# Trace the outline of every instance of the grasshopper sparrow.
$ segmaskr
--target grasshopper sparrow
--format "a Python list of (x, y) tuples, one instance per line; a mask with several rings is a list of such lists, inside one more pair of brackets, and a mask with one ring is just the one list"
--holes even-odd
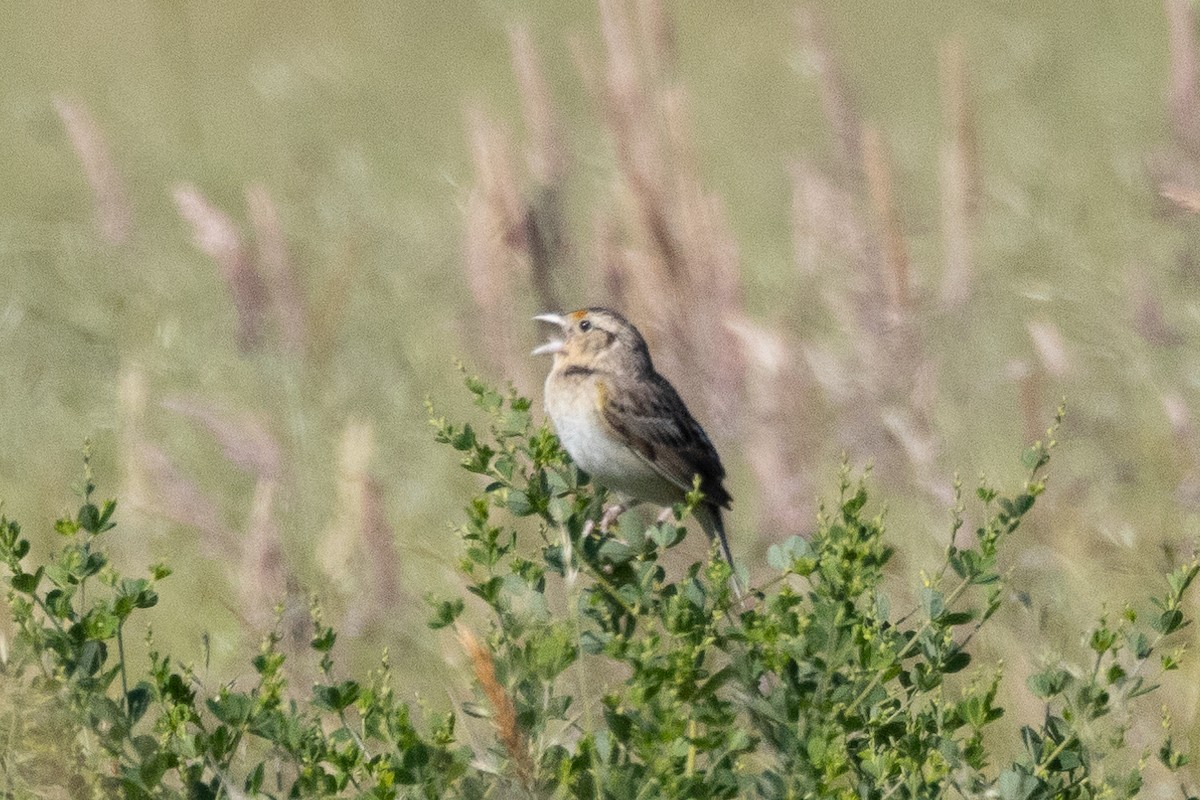
[[(698, 474), (705, 501), (693, 512), (709, 537), (719, 539), (725, 558), (733, 564), (720, 509), (729, 507), (732, 498), (722, 484), (725, 472), (715, 448), (671, 384), (654, 369), (646, 343), (634, 325), (612, 310), (594, 307), (563, 314), (541, 314), (534, 319), (561, 326), (563, 336), (534, 349), (534, 354), (553, 354), (553, 364), (544, 386), (544, 405), (564, 447), (575, 463), (602, 485), (621, 496), (666, 506), (683, 501)], [(605, 512), (605, 524), (624, 509), (620, 506)]]

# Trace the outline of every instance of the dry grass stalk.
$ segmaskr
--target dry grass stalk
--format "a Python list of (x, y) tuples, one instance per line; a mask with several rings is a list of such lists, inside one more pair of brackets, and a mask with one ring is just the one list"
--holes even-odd
[(381, 612), (394, 606), (400, 596), (400, 581), (394, 531), (387, 519), (382, 485), (370, 472), (376, 446), (374, 429), (371, 423), (350, 419), (343, 430), (337, 456), (335, 518), (318, 547), (321, 565), (337, 589), (351, 601), (341, 627), (350, 635), (356, 635), (380, 618)]
[(369, 471), (375, 450), (375, 435), (373, 426), (368, 422), (350, 419), (342, 430), (337, 453), (334, 513), (332, 522), (318, 546), (319, 560), (323, 569), (341, 593), (348, 596), (361, 592), (359, 581), (362, 556), (361, 535), (364, 528), (364, 487), (369, 479)]
[(456, 629), (460, 643), (471, 661), (474, 673), (493, 711), (493, 719), (500, 741), (516, 769), (521, 781), (527, 788), (531, 786), (534, 768), (525, 737), (518, 726), (514, 704), (509, 694), (497, 679), (494, 661), (490, 649), (463, 625), (459, 624)]
[(103, 133), (86, 107), (63, 97), (54, 97), (53, 105), (70, 139), (73, 148), (82, 166), (93, 197), (94, 217), (97, 230), (104, 241), (112, 245), (120, 245), (127, 241), (134, 227), (133, 210), (124, 183)]
[(637, 17), (637, 28), (640, 35), (642, 55), (651, 75), (661, 78), (673, 67), (676, 55), (677, 36), (674, 21), (665, 8), (662, 0), (639, 0), (634, 6)]
[(1164, 314), (1162, 302), (1146, 279), (1136, 270), (1131, 270), (1132, 288), (1130, 293), (1133, 315), (1133, 327), (1140, 337), (1149, 344), (1159, 347), (1175, 347), (1184, 343), (1187, 339), (1180, 330), (1168, 322)]
[(215, 261), (233, 299), (238, 319), (237, 341), (240, 349), (245, 352), (255, 349), (261, 341), (263, 324), (268, 300), (265, 286), (254, 264), (252, 255), (236, 225), (228, 215), (210, 203), (193, 184), (181, 184), (174, 189), (174, 197), (179, 213), (191, 227), (195, 243), (199, 249)]
[(500, 128), (479, 111), (471, 117), (472, 152), (477, 179), (467, 201), (467, 236), (466, 263), (469, 289), (480, 314), (478, 329), (489, 332), (482, 340), (488, 357), (505, 374), (515, 377), (525, 373), (525, 368), (514, 359), (515, 339), (512, 321), (518, 272), (524, 271), (519, 252), (525, 241), (525, 218), (508, 138)]
[(940, 178), (943, 236), (946, 264), (940, 291), (941, 301), (947, 307), (960, 308), (967, 302), (973, 289), (972, 237), (981, 184), (977, 138), (972, 111), (967, 66), (960, 39), (952, 39), (943, 46), (941, 58), (942, 91), (945, 126), (949, 135), (940, 152)]
[(1197, 40), (1196, 25), (1196, 16), (1189, 0), (1165, 0), (1168, 31), (1169, 72), (1168, 109), (1172, 132), (1177, 142), (1194, 155), (1200, 155), (1200, 60), (1200, 45)]
[(134, 364), (123, 362), (117, 380), (117, 395), (120, 423), (120, 443), (123, 472), (123, 484), (120, 494), (123, 504), (134, 509), (143, 509), (149, 506), (149, 477), (142, 462), (138, 457), (138, 451), (144, 439), (145, 412), (148, 402), (148, 389), (144, 372)]
[(877, 129), (869, 125), (863, 128), (862, 137), (863, 166), (878, 232), (881, 240), (883, 260), (888, 280), (889, 298), (889, 310), (897, 319), (906, 315), (910, 307), (909, 257), (895, 193), (892, 165), (881, 135)]
[(225, 564), (229, 561), (231, 552), (238, 553), (240, 568), (235, 581), (240, 600), (239, 607), (244, 622), (257, 630), (264, 630), (273, 624), (272, 608), (286, 596), (290, 575), (276, 518), (276, 500), (281, 484), (283, 469), (283, 449), (261, 416), (253, 413), (224, 410), (198, 399), (178, 396), (161, 401), (163, 407), (200, 423), (220, 443), (226, 460), (256, 475), (256, 482), (245, 535), (237, 537), (236, 544), (224, 548), (217, 557)]
[(209, 557), (215, 560), (227, 559), (230, 552), (237, 552), (237, 538), (224, 522), (222, 513), (216, 501), (211, 497), (193, 480), (185, 475), (166, 452), (156, 445), (143, 441), (137, 447), (135, 457), (142, 466), (144, 475), (148, 476), (147, 513), (164, 518), (176, 524), (201, 531), (201, 547)]
[(563, 140), (562, 125), (555, 111), (551, 93), (535, 48), (526, 28), (515, 26), (509, 30), (514, 69), (517, 78), (524, 121), (529, 143), (526, 149), (528, 167), (533, 184), (528, 201), (524, 205), (524, 245), (528, 255), (531, 280), (541, 308), (559, 311), (562, 307), (553, 284), (553, 268), (567, 259), (563, 226), (563, 203), (564, 184), (568, 168), (567, 150)]
[(742, 317), (737, 248), (720, 202), (702, 189), (684, 92), (668, 82), (672, 57), (670, 23), (661, 8), (637, 6), (634, 13), (626, 0), (600, 0), (601, 23), (605, 47), (604, 92), (601, 104), (614, 144), (620, 176), (616, 192), (626, 226), (625, 248), (602, 241), (607, 286), (622, 298), (621, 308), (642, 326), (666, 373), (684, 384), (685, 394), (700, 399), (701, 416), (709, 420), (729, 419), (727, 412), (740, 392), (744, 369), (740, 349), (725, 322)]
[(162, 401), (161, 406), (200, 423), (222, 446), (224, 457), (232, 463), (264, 479), (279, 480), (282, 474), (283, 454), (282, 446), (270, 431), (267, 422), (261, 415), (247, 411), (236, 412), (222, 409), (198, 399), (175, 395)]
[(360, 496), (362, 505), (361, 515), (362, 525), (360, 538), (367, 562), (365, 574), (371, 599), (370, 608), (372, 615), (383, 609), (393, 608), (399, 600), (401, 582), (398, 570), (399, 559), (396, 547), (395, 531), (388, 521), (383, 483), (369, 474), (363, 482)]
[(527, 149), (527, 158), (530, 172), (535, 181), (543, 185), (558, 184), (565, 176), (568, 164), (567, 152), (563, 139), (562, 124), (555, 110), (552, 95), (539, 58), (528, 29), (523, 26), (512, 26), (509, 31), (513, 65), (517, 81), (523, 118), (530, 145)]
[(1022, 359), (1014, 359), (1007, 365), (1007, 374), (1016, 383), (1017, 391), (1018, 409), (1022, 426), (1022, 433), (1024, 442), (1032, 442), (1042, 438), (1045, 430), (1045, 416), (1043, 407), (1044, 381), (1044, 374), (1042, 370)]
[(940, 287), (940, 299), (943, 306), (952, 309), (962, 308), (970, 298), (973, 290), (973, 257), (972, 226), (969, 211), (970, 206), (968, 168), (959, 148), (951, 143), (942, 146), (940, 154), (940, 180), (942, 229), (945, 264)]
[(260, 184), (246, 188), (246, 200), (249, 219), (254, 232), (257, 249), (257, 263), (265, 279), (272, 307), (278, 323), (283, 346), (290, 352), (299, 353), (304, 351), (308, 338), (304, 294), (295, 265), (289, 256), (278, 210), (266, 188)]
[(1159, 195), (1169, 201), (1182, 210), (1192, 214), (1200, 214), (1200, 191), (1192, 187), (1170, 182), (1159, 185)]
[(1200, 506), (1200, 447), (1196, 429), (1190, 409), (1184, 397), (1176, 391), (1170, 390), (1162, 394), (1161, 401), (1164, 412), (1172, 431), (1176, 449), (1180, 454), (1182, 474), (1176, 489), (1176, 497), (1179, 502), (1189, 508), (1194, 509)]
[(815, 452), (819, 446), (820, 434), (814, 425), (816, 400), (810, 378), (802, 372), (792, 349), (780, 334), (744, 319), (729, 323), (740, 344), (747, 369), (745, 412), (748, 418), (744, 451), (758, 488), (758, 529), (773, 541), (791, 534), (805, 534), (810, 527), (815, 515), (814, 499), (818, 493), (812, 478)]
[(801, 42), (811, 69), (816, 76), (822, 110), (833, 135), (833, 155), (844, 172), (857, 172), (863, 165), (860, 134), (863, 124), (857, 105), (839, 66), (822, 21), (811, 8), (802, 7), (797, 14)]
[(798, 267), (803, 274), (818, 275), (829, 268), (829, 264), (849, 261), (854, 264), (865, 264), (869, 261), (868, 236), (852, 194), (808, 163), (798, 162), (792, 166), (793, 236)]
[(979, 139), (976, 124), (969, 69), (962, 40), (954, 36), (942, 45), (939, 61), (944, 124), (948, 134), (948, 139), (964, 160), (964, 180), (967, 198), (967, 213), (973, 217), (977, 212), (983, 185)]
[(341, 342), (340, 333), (346, 321), (350, 303), (351, 292), (362, 261), (359, 255), (360, 237), (352, 232), (341, 243), (330, 265), (318, 291), (313, 294), (310, 308), (310, 331), (308, 350), (310, 360), (318, 364), (327, 364)]
[(1047, 373), (1056, 378), (1061, 378), (1066, 374), (1069, 368), (1069, 359), (1064, 341), (1058, 328), (1054, 323), (1047, 320), (1027, 322), (1027, 329), (1039, 359)]
[(273, 608), (287, 596), (289, 576), (282, 539), (276, 519), (275, 501), (279, 486), (277, 481), (269, 477), (262, 477), (256, 483), (245, 536), (242, 542), (241, 567), (236, 586), (241, 600), (239, 605), (244, 621), (256, 629), (267, 630), (274, 622)]

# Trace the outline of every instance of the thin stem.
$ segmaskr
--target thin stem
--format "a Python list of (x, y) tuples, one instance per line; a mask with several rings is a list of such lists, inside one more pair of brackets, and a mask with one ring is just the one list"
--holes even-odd
[(129, 693), (127, 682), (127, 677), (126, 660), (123, 645), (123, 629), (124, 619), (118, 623), (117, 635), (118, 653), (122, 690), (122, 703), (125, 709), (126, 715), (130, 716)]
[(1035, 770), (1035, 777), (1042, 778), (1046, 777), (1048, 765), (1064, 751), (1066, 747), (1076, 739), (1076, 734), (1072, 734), (1064, 738), (1062, 742), (1041, 761)]
[(50, 611), (41, 596), (34, 594), (34, 601), (52, 623), (59, 633), (65, 633), (65, 630), (57, 619)]
[[(897, 661), (904, 659), (916, 649), (923, 634), (933, 626), (933, 619), (928, 619), (895, 657)], [(853, 710), (878, 686), (882, 679), (882, 672), (877, 671), (865, 688), (861, 691), (849, 705), (848, 709)], [(949, 608), (970, 585), (970, 579), (965, 579), (945, 598), (945, 606)]]

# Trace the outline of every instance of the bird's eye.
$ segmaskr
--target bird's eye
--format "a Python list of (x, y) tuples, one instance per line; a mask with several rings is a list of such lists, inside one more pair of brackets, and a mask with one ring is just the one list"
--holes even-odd
[(584, 319), (579, 324), (579, 329), (583, 332), (589, 331), (592, 327), (592, 323), (588, 320)]

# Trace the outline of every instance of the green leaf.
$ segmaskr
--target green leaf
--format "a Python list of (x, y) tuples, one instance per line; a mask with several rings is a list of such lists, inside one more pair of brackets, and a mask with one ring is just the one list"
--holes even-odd
[(944, 595), (939, 591), (931, 587), (924, 587), (921, 592), (921, 601), (923, 609), (930, 620), (937, 621), (945, 614)]
[(428, 623), (429, 627), (433, 629), (440, 629), (451, 625), (462, 613), (464, 609), (464, 601), (460, 598), (454, 598), (451, 600), (436, 602), (434, 616)]
[(310, 642), (310, 647), (317, 652), (328, 653), (332, 648), (336, 640), (336, 633), (332, 627), (326, 627), (317, 634)]
[(1020, 770), (1019, 768), (1014, 767), (1003, 771), (1000, 775), (997, 787), (1000, 800), (1027, 800), (1041, 787), (1041, 782), (1033, 776)]
[(14, 574), (10, 581), (14, 590), (27, 594), (33, 594), (35, 591), (44, 573), (44, 567), (39, 567), (34, 573), (22, 573)]
[(945, 674), (952, 674), (960, 671), (968, 666), (971, 660), (970, 654), (965, 651), (957, 651), (949, 656), (944, 660), (942, 669)]
[(360, 693), (360, 686), (356, 681), (347, 680), (335, 685), (314, 685), (314, 704), (320, 708), (337, 712), (341, 712), (356, 701)]
[(1184, 617), (1182, 611), (1178, 609), (1170, 609), (1165, 611), (1151, 622), (1152, 629), (1166, 636), (1184, 626)]
[(207, 707), (220, 722), (237, 728), (248, 721), (255, 705), (255, 699), (248, 695), (223, 691), (217, 698), (209, 698), (206, 702)]
[(526, 491), (513, 489), (509, 491), (506, 503), (507, 508), (516, 516), (521, 517), (531, 515), (535, 510)]
[(79, 510), (77, 518), (77, 526), (90, 533), (95, 534), (100, 533), (100, 510), (93, 504), (89, 502), (84, 504)]
[(649, 536), (660, 548), (667, 549), (672, 547), (684, 540), (686, 533), (686, 528), (667, 522), (657, 524), (648, 529)]
[(108, 609), (103, 607), (97, 607), (90, 610), (83, 620), (84, 631), (88, 639), (97, 640), (106, 640), (115, 637), (120, 621), (119, 617)]
[(126, 693), (126, 707), (131, 723), (136, 722), (143, 716), (151, 701), (153, 687), (148, 682), (142, 681)]
[(849, 518), (855, 517), (860, 510), (865, 506), (867, 499), (867, 494), (865, 488), (859, 487), (855, 494), (841, 506), (844, 515)]
[(1065, 670), (1055, 667), (1051, 667), (1041, 672), (1031, 675), (1027, 682), (1028, 687), (1034, 694), (1040, 698), (1046, 699), (1061, 693), (1069, 682), (1071, 676)]

